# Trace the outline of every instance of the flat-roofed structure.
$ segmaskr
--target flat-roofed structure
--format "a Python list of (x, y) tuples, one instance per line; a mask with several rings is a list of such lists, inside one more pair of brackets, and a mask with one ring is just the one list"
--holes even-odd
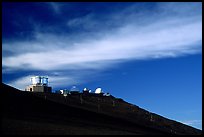
[(52, 90), (52, 88), (48, 86), (48, 77), (46, 76), (34, 76), (32, 77), (31, 78), (31, 85), (27, 86), (25, 90), (27, 91), (34, 92), (51, 92)]

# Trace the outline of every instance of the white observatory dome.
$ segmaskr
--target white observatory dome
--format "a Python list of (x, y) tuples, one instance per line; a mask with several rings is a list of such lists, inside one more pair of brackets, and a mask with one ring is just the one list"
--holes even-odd
[(102, 93), (102, 89), (100, 88), (96, 88), (95, 93), (98, 94)]

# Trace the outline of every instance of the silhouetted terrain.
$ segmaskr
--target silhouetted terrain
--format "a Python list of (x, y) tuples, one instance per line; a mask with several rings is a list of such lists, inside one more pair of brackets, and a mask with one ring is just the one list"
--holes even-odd
[(126, 102), (121, 99), (116, 98), (112, 96), (107, 97), (91, 94), (83, 94), (69, 95), (65, 97), (63, 95), (54, 93), (36, 93), (21, 91), (2, 83), (0, 92), (1, 102), (1, 134), (6, 135), (12, 134), (25, 135), (37, 135), (41, 134), (48, 135), (67, 135), (71, 134), (74, 135), (85, 134), (108, 135), (113, 135), (144, 134), (177, 134), (192, 135), (201, 134), (201, 130), (196, 129), (187, 125), (168, 119), (147, 111), (135, 105)]

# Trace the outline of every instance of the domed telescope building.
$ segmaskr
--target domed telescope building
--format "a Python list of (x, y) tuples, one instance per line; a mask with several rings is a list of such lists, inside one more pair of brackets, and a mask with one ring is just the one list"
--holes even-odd
[(48, 77), (46, 76), (35, 76), (31, 77), (31, 85), (27, 86), (25, 90), (27, 91), (34, 92), (51, 92), (52, 88), (48, 86)]

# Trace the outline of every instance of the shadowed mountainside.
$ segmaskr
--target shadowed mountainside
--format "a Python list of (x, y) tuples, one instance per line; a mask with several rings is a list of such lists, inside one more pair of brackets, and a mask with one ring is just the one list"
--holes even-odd
[(112, 96), (101, 96), (93, 94), (79, 94), (64, 96), (60, 94), (52, 93), (41, 93), (21, 91), (2, 83), (0, 95), (1, 99), (1, 134), (6, 135), (12, 134), (25, 135), (73, 135), (87, 134), (104, 135), (125, 135), (134, 134), (138, 135), (163, 134), (171, 134), (192, 135), (201, 134), (201, 130), (196, 129), (187, 125), (171, 120), (145, 110), (135, 105), (126, 102), (121, 99), (116, 98)]

